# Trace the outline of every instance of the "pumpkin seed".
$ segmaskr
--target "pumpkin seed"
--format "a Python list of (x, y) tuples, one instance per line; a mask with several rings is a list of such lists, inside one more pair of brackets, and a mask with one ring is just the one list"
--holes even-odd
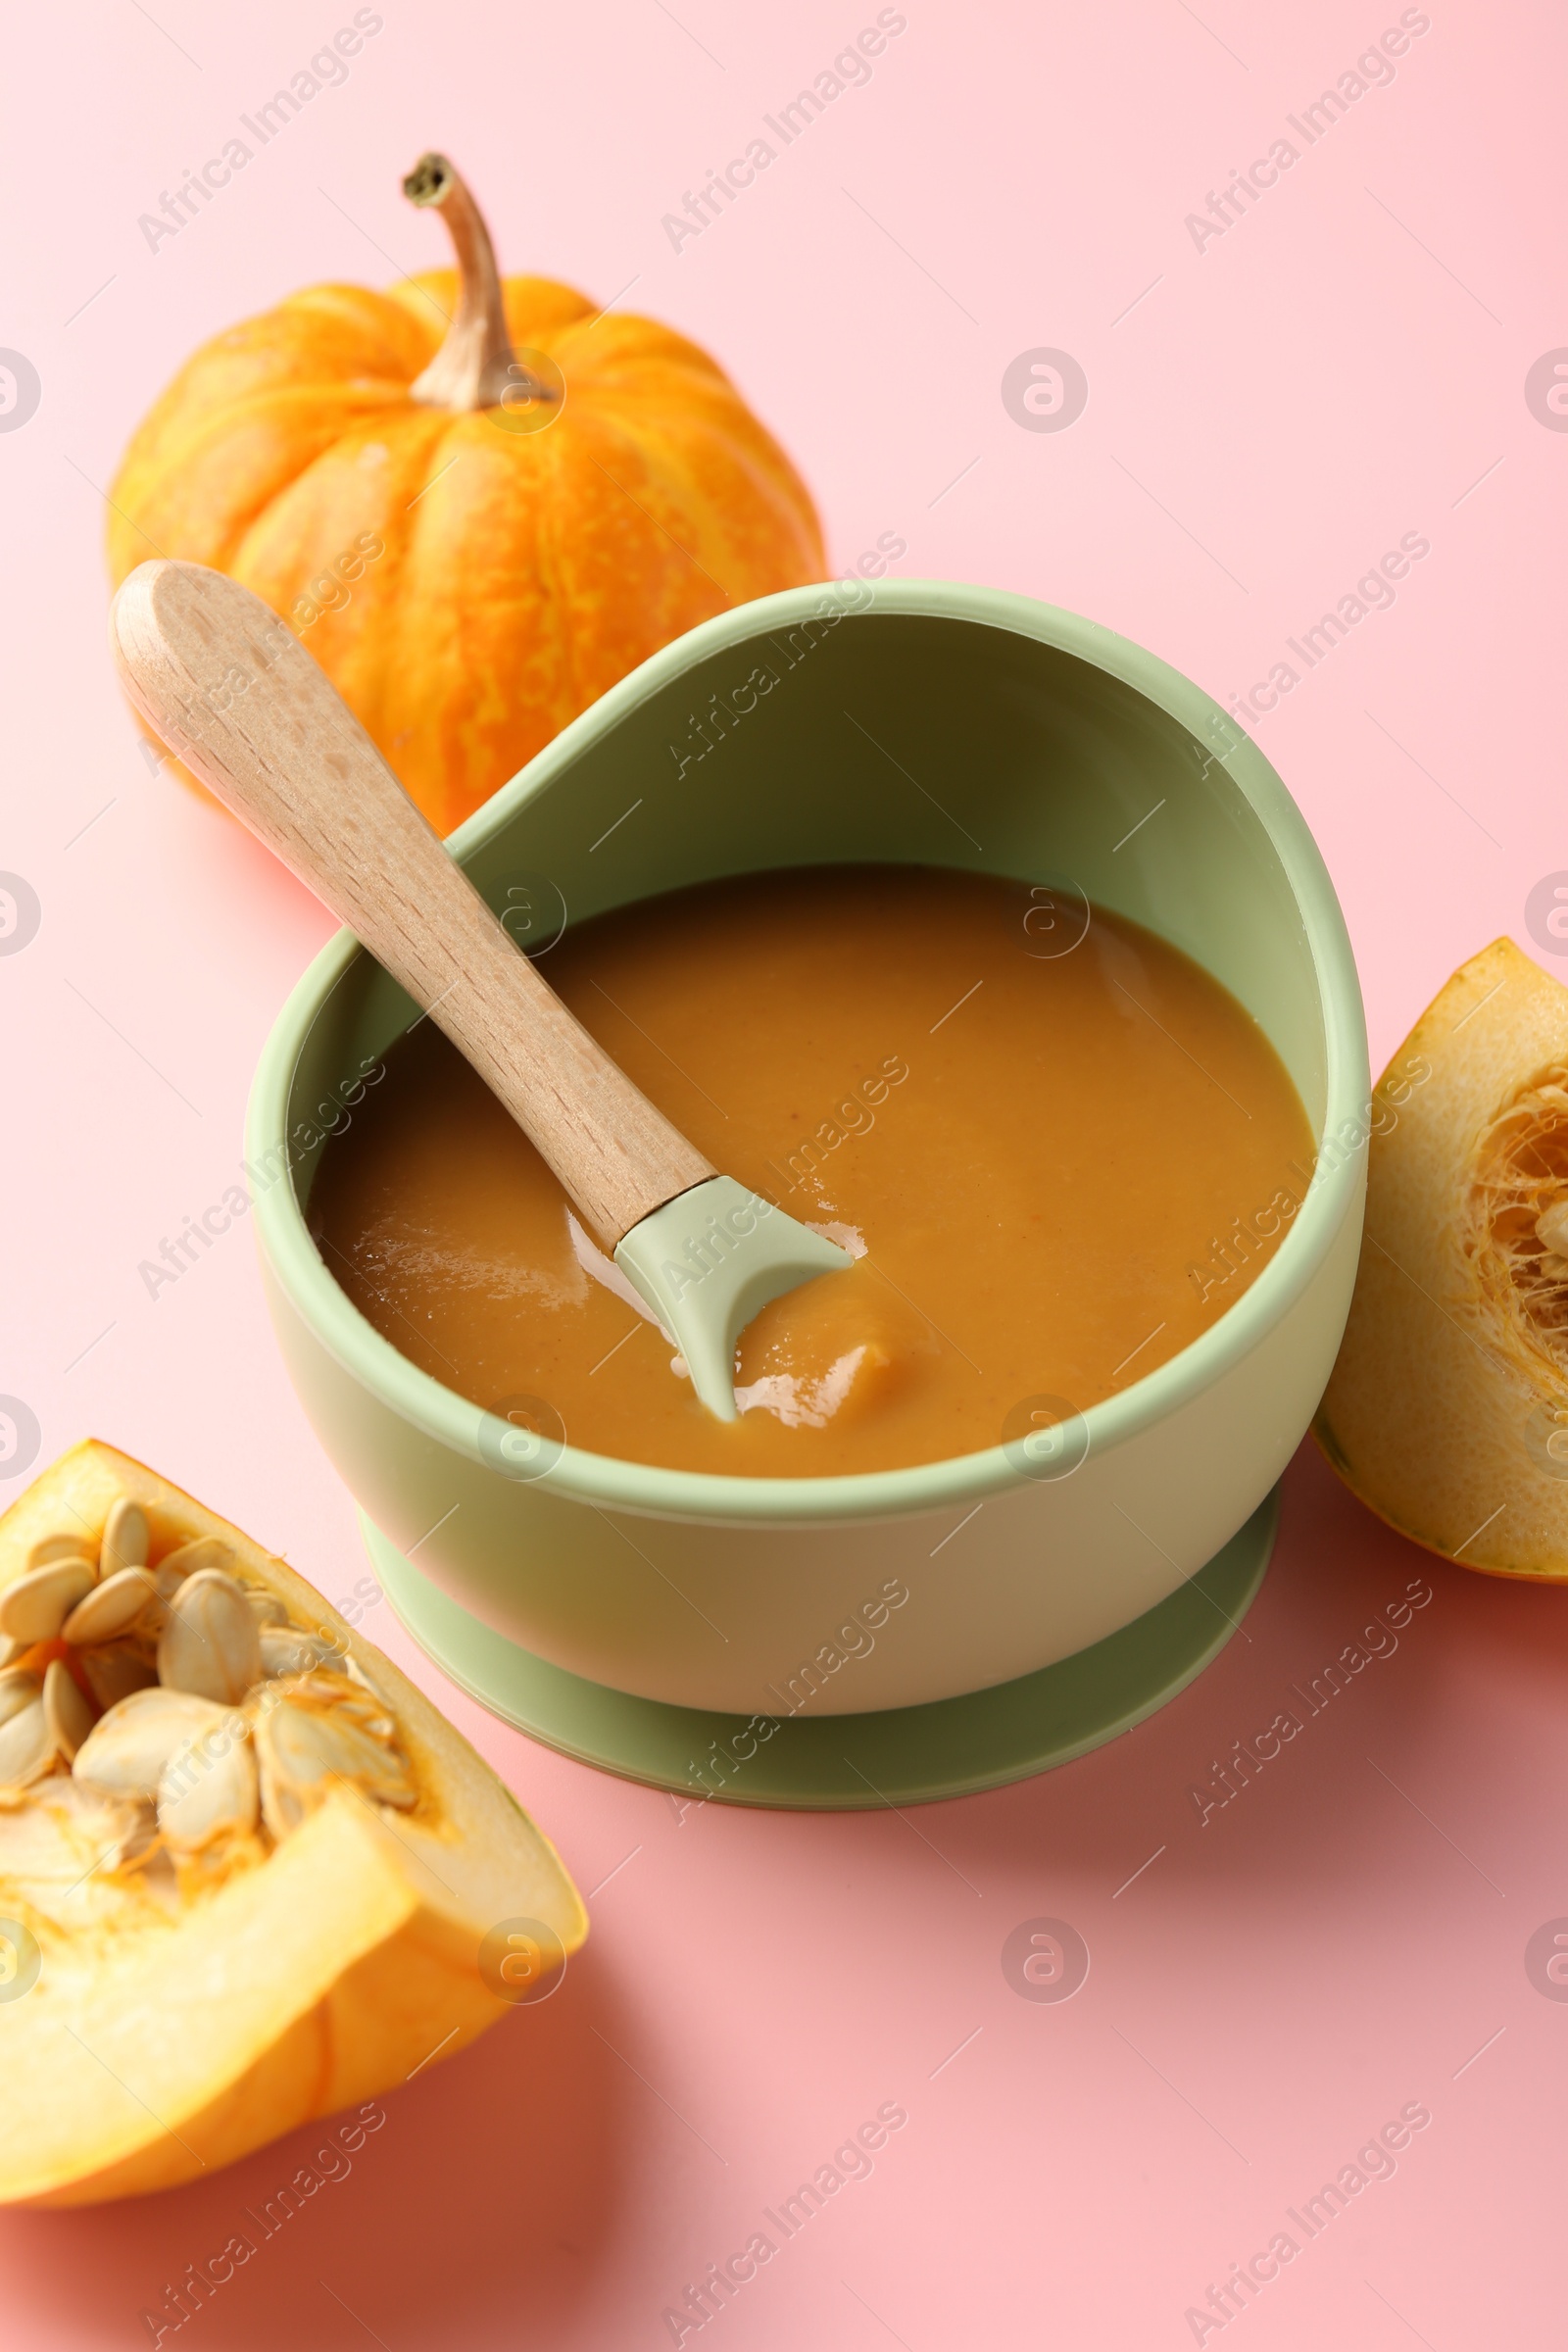
[(81, 1664), (90, 1688), (100, 1708), (106, 1711), (134, 1691), (155, 1686), (157, 1681), (156, 1669), (138, 1645), (130, 1642), (118, 1641), (85, 1647), (81, 1653)]
[(141, 1504), (130, 1497), (122, 1497), (111, 1508), (105, 1528), (100, 1552), (100, 1573), (105, 1579), (125, 1568), (145, 1565), (149, 1550), (149, 1529), (146, 1513)]
[[(1536, 1234), (1546, 1249), (1561, 1256), (1568, 1248), (1568, 1200), (1560, 1199), (1551, 1202), (1536, 1220)], [(1542, 1089), (1544, 1095), (1548, 1091)]]
[(169, 1621), (172, 1601), (185, 1579), (186, 1571), (177, 1564), (179, 1554), (170, 1555), (176, 1564), (172, 1566), (168, 1562), (146, 1572), (152, 1576), (155, 1592), (138, 1624), (139, 1633), (155, 1642)]
[(96, 1582), (96, 1571), (91, 1562), (79, 1554), (55, 1560), (24, 1572), (0, 1592), (0, 1631), (26, 1644), (56, 1638), (66, 1618)]
[(155, 1800), (162, 1776), (172, 1754), (192, 1738), (216, 1733), (227, 1718), (227, 1710), (207, 1699), (190, 1693), (155, 1687), (132, 1691), (111, 1708), (92, 1729), (77, 1751), (73, 1768), (76, 1778), (110, 1793)]
[(127, 1630), (158, 1593), (154, 1579), (140, 1566), (119, 1570), (98, 1584), (75, 1605), (60, 1629), (65, 1639), (74, 1645), (93, 1644), (108, 1641)]
[(268, 1624), (261, 1626), (260, 1637), (263, 1672), (266, 1677), (272, 1678), (309, 1673), (327, 1664), (335, 1654), (333, 1647), (318, 1636), (285, 1624)]
[(260, 1627), (240, 1586), (220, 1570), (203, 1568), (183, 1581), (159, 1639), (158, 1657), (159, 1681), (167, 1688), (227, 1704), (240, 1698), (262, 1676)]
[(254, 1695), (253, 1706), (264, 1710), (284, 1697), (318, 1713), (329, 1713), (386, 1742), (396, 1745), (396, 1725), (379, 1694), (368, 1684), (335, 1667), (324, 1667), (266, 1686)]
[(0, 1727), (24, 1707), (41, 1695), (41, 1686), (36, 1676), (28, 1669), (13, 1668), (0, 1675)]
[(68, 1534), (59, 1534), (39, 1540), (29, 1550), (27, 1564), (30, 1569), (60, 1558), (83, 1555), (87, 1548), (81, 1537)]
[(201, 1538), (193, 1540), (168, 1555), (151, 1571), (157, 1590), (157, 1597), (140, 1623), (140, 1631), (156, 1642), (169, 1621), (171, 1605), (176, 1592), (189, 1576), (204, 1569), (229, 1572), (233, 1557), (231, 1547), (217, 1538)]
[(31, 1698), (0, 1727), (0, 1788), (20, 1788), (27, 1786), (52, 1768), (57, 1750), (41, 1695)]
[[(192, 1858), (264, 1826), (274, 1841), (286, 1836), (343, 1783), (372, 1802), (407, 1809), (418, 1800), (412, 1769), (397, 1747), (397, 1723), (362, 1666), (325, 1633), (299, 1626), (277, 1594), (237, 1581), (232, 1547), (215, 1537), (194, 1540), (148, 1567), (145, 1512), (126, 1498), (112, 1511), (103, 1545), (103, 1578), (74, 1538), (46, 1539), (31, 1550), (27, 1572), (0, 1592), (0, 1875), (21, 1882), (69, 1878), (74, 1889), (90, 1871), (168, 1848), (171, 1857)], [(41, 1677), (16, 1658), (64, 1630), (103, 1714), (97, 1719), (65, 1659), (52, 1657)], [(157, 1637), (157, 1676), (148, 1651)], [(244, 1714), (233, 1704), (250, 1692)]]
[(50, 1661), (45, 1672), (42, 1694), (43, 1704), (55, 1749), (69, 1762), (74, 1758), (93, 1727), (95, 1719), (92, 1705), (80, 1690), (64, 1660), (58, 1657)]
[(186, 1577), (204, 1569), (231, 1571), (234, 1555), (230, 1545), (219, 1538), (201, 1537), (190, 1541), (167, 1554), (159, 1563), (155, 1572), (161, 1581), (166, 1575), (172, 1578), (172, 1591)]
[(342, 1708), (317, 1709), (295, 1697), (278, 1699), (255, 1724), (263, 1820), (275, 1838), (284, 1839), (327, 1795), (335, 1783), (346, 1782), (371, 1800), (407, 1809), (417, 1800), (406, 1764), (391, 1749), (355, 1724)]
[(184, 1742), (172, 1755), (161, 1778), (158, 1794), (158, 1824), (172, 1847), (182, 1852), (195, 1852), (221, 1837), (255, 1831), (259, 1817), (258, 1774), (254, 1750), (242, 1719), (229, 1717), (237, 1735), (221, 1744), (205, 1736)]

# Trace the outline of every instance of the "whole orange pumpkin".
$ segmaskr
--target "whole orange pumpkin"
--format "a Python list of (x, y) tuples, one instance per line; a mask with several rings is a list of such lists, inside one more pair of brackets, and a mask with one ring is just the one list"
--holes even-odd
[(539, 277), (499, 278), (487, 230), (466, 187), (446, 158), (428, 155), (403, 184), (414, 203), (441, 207), (459, 264), (380, 292), (338, 283), (309, 288), (214, 339), (189, 360), (136, 431), (114, 490), (108, 554), (115, 584), (152, 554), (194, 560), (228, 572), (264, 597), (314, 652), (439, 832), (450, 831), (602, 693), (667, 641), (731, 605), (825, 576), (826, 564), (813, 503), (791, 463), (710, 358), (683, 337), (648, 319), (598, 309), (570, 288)]

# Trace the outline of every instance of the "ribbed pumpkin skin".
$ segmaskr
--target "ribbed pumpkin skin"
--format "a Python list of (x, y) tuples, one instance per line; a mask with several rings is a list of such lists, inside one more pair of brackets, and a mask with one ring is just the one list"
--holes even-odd
[(496, 408), (461, 414), (414, 404), (407, 392), (438, 348), (457, 301), (457, 273), (438, 270), (383, 294), (344, 284), (310, 288), (216, 338), (191, 358), (137, 429), (113, 491), (108, 556), (115, 584), (154, 554), (196, 561), (223, 570), (261, 594), (301, 634), (438, 830), (447, 834), (594, 700), (664, 643), (733, 604), (824, 577), (826, 564), (812, 501), (792, 465), (710, 359), (683, 337), (645, 318), (597, 312), (579, 293), (542, 278), (503, 281), (512, 345), (549, 355), (565, 378), (565, 402), (547, 430), (514, 432)]

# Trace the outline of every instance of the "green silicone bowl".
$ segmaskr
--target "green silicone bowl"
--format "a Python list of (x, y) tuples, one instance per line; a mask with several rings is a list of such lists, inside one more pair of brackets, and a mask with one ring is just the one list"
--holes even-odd
[[(1068, 944), (1085, 897), (1143, 923), (1202, 963), (1252, 1011), (1288, 1066), (1323, 1145), (1314, 1180), (1282, 1247), (1238, 1303), (1183, 1353), (1087, 1413), (1063, 1453), (1029, 1440), (903, 1471), (806, 1481), (733, 1479), (647, 1467), (546, 1443), (521, 1458), (505, 1422), (416, 1369), (351, 1306), (311, 1241), (304, 1212), (319, 1152), (416, 1008), (346, 932), (324, 949), (290, 998), (263, 1054), (247, 1136), (265, 1278), (288, 1370), (324, 1446), (360, 1503), (381, 1577), (418, 1639), (486, 1702), (562, 1745), (644, 1777), (762, 1802), (849, 1803), (981, 1785), (1075, 1751), (1146, 1712), (1212, 1653), (1261, 1575), (1272, 1534), (1271, 1493), (1325, 1387), (1348, 1310), (1360, 1243), (1369, 1078), (1359, 988), (1338, 903), (1306, 825), (1269, 763), (1206, 695), (1153, 657), (1089, 621), (1022, 598), (944, 583), (843, 582), (744, 606), (670, 645), (602, 699), (453, 837), (452, 848), (493, 906), (524, 911), (533, 936), (623, 903), (729, 872), (815, 862), (908, 860), (995, 871), (1039, 885), (1036, 953)], [(848, 1717), (873, 1740), (877, 1770), (858, 1772)], [(740, 1769), (728, 1726), (758, 1724)]]

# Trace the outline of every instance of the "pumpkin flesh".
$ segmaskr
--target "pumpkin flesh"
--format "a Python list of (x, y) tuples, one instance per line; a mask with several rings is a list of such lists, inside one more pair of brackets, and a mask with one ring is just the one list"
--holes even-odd
[(96, 1544), (113, 1501), (128, 1494), (147, 1509), (156, 1558), (199, 1535), (223, 1539), (247, 1581), (276, 1594), (293, 1618), (340, 1640), (394, 1718), (417, 1787), (417, 1803), (394, 1817), (341, 1785), (270, 1853), (247, 1853), (210, 1874), (181, 1872), (177, 1898), (147, 1886), (132, 1867), (92, 1872), (75, 1886), (0, 1877), (0, 1912), (34, 1935), (43, 1956), (36, 1982), (20, 1997), (0, 2000), (0, 2201), (62, 2206), (160, 2189), (229, 2162), (292, 2128), (400, 2084), (428, 2061), (453, 2054), (506, 2012), (480, 1974), (478, 1944), (502, 1921), (540, 1920), (570, 1953), (586, 1935), (586, 1913), (557, 1855), (493, 1774), (409, 1682), (289, 1569), (131, 1458), (90, 1441), (61, 1458), (0, 1520), (0, 1591), (24, 1570), (32, 1544), (64, 1527)]
[(1404, 1097), (1396, 1124), (1371, 1138), (1364, 1245), (1347, 1333), (1315, 1424), (1320, 1446), (1339, 1474), (1381, 1517), (1430, 1549), (1483, 1572), (1547, 1581), (1568, 1579), (1568, 1265), (1537, 1236), (1536, 1221), (1568, 1200), (1568, 991), (1503, 938), (1456, 971), (1400, 1047), (1377, 1092), (1386, 1101), (1392, 1078)]

